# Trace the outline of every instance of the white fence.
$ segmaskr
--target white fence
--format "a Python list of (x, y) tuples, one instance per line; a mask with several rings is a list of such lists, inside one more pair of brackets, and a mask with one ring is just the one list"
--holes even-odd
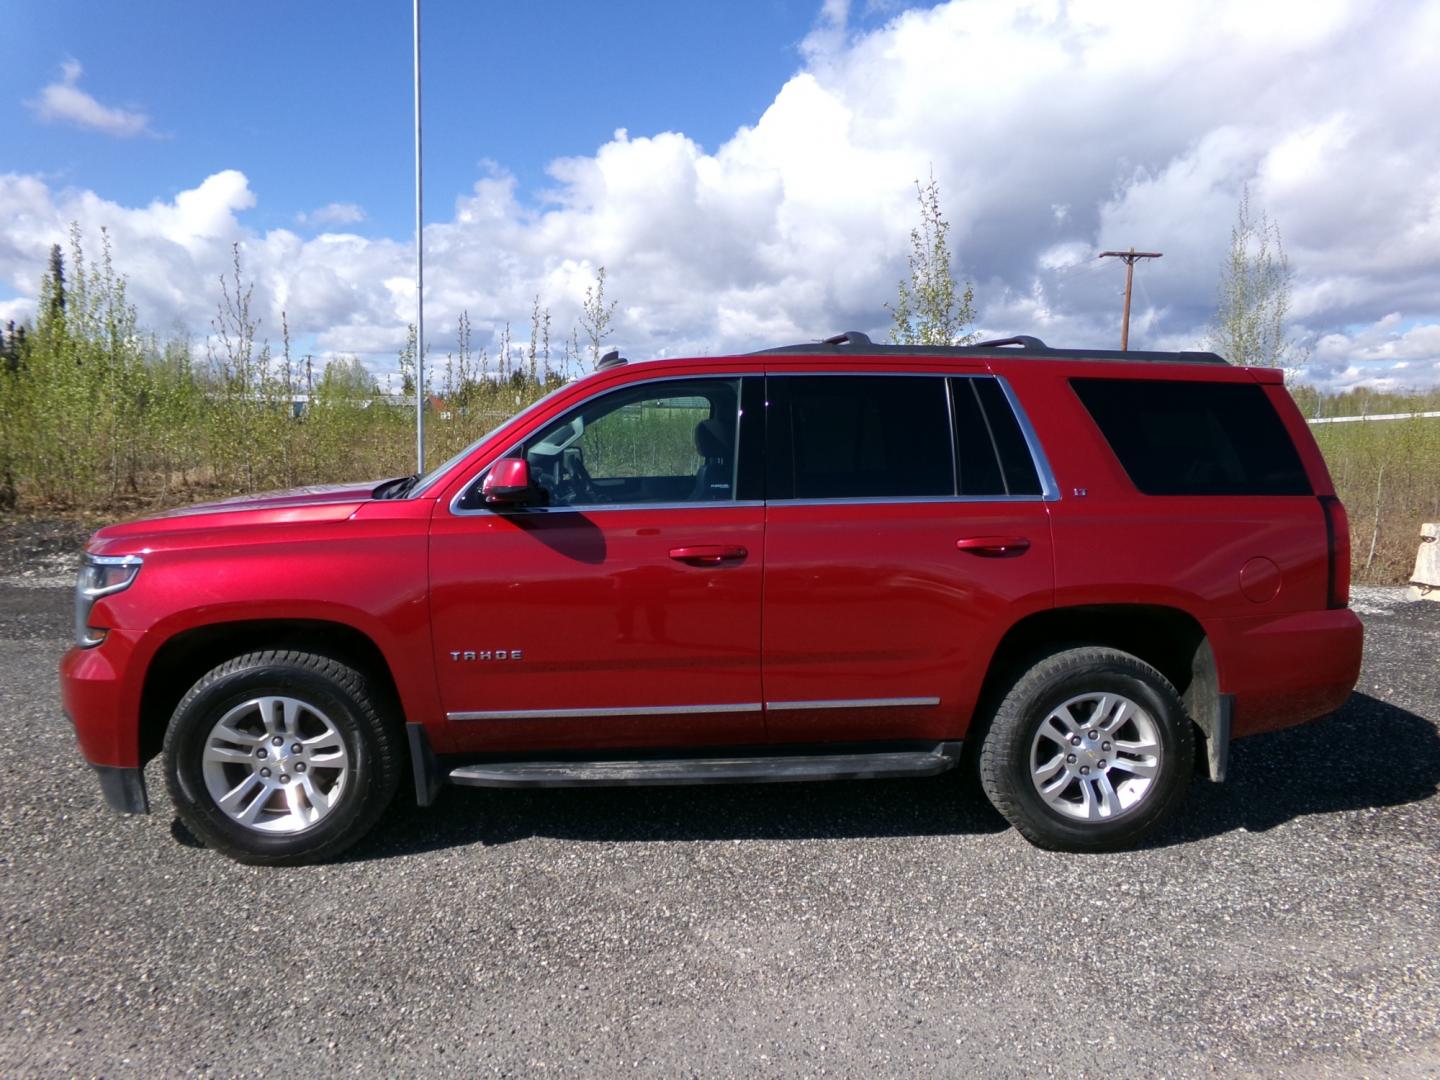
[(1402, 420), (1420, 418), (1440, 418), (1440, 411), (1426, 411), (1420, 412), (1345, 416), (1312, 418), (1307, 423), (1314, 424), (1343, 423), (1377, 421)]

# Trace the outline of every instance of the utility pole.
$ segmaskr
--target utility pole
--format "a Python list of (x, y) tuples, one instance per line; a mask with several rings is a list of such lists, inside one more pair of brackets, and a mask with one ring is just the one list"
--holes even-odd
[(1137, 252), (1132, 244), (1128, 251), (1109, 251), (1101, 252), (1098, 257), (1117, 257), (1122, 259), (1127, 267), (1122, 323), (1121, 351), (1128, 351), (1128, 339), (1134, 264), (1137, 259), (1151, 259), (1161, 257), (1163, 253), (1155, 252)]
[(421, 120), (421, 43), (420, 0), (413, 0), (413, 66), (415, 185), (416, 296), (417, 300), (416, 329), (416, 418), (417, 474), (425, 473), (424, 411), (424, 336), (423, 273), (423, 188)]

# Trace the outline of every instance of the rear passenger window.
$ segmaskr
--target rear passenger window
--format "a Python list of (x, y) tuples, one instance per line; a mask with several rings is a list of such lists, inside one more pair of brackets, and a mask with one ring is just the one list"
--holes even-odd
[(1120, 379), (1073, 379), (1072, 385), (1138, 490), (1151, 495), (1309, 495), (1313, 493), (1293, 443), (1261, 387), (1251, 383), (1213, 383)]
[(772, 442), (767, 497), (805, 499), (948, 496), (955, 493), (945, 378), (918, 376), (836, 376), (774, 376), (768, 381), (772, 422), (779, 420), (779, 439)]

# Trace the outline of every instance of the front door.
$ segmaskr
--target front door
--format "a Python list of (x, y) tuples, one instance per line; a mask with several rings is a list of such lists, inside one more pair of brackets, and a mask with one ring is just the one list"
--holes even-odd
[(573, 747), (673, 746), (760, 743), (764, 739), (759, 653), (764, 506), (757, 499), (741, 500), (742, 455), (759, 452), (741, 439), (740, 377), (655, 380), (603, 392), (539, 429), (509, 454), (527, 458), (533, 476), (549, 497), (543, 508), (487, 510), (469, 488), (453, 507), (438, 507), (430, 541), (432, 622), (439, 686), (455, 751), (507, 751)]

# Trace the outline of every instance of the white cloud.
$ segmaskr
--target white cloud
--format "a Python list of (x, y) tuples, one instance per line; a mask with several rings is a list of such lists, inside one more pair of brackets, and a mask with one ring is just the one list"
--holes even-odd
[(367, 217), (364, 211), (358, 204), (351, 202), (333, 202), (312, 211), (296, 213), (297, 224), (322, 226), (333, 225), (340, 226), (354, 224), (364, 221)]
[(0, 328), (6, 327), (11, 322), (21, 323), (33, 317), (35, 306), (33, 299), (23, 297), (0, 300)]
[(1304, 379), (1326, 389), (1339, 391), (1365, 386), (1384, 390), (1407, 385), (1440, 386), (1440, 324), (1407, 325), (1399, 312), (1391, 312), (1367, 326), (1326, 333), (1314, 342), (1309, 364), (1302, 371)]
[(42, 121), (64, 123), (122, 138), (155, 134), (150, 127), (150, 118), (140, 111), (104, 105), (78, 86), (83, 69), (78, 61), (71, 59), (62, 62), (62, 80), (43, 86), (38, 99), (26, 103)]
[[(916, 214), (914, 180), (932, 172), (940, 183), (960, 272), (975, 283), (980, 329), (987, 334), (1035, 333), (1057, 344), (1094, 347), (1117, 343), (1123, 271), (1096, 251), (1133, 245), (1165, 254), (1137, 268), (1131, 342), (1141, 347), (1192, 348), (1202, 343), (1242, 186), (1281, 228), (1295, 275), (1294, 334), (1315, 349), (1308, 376), (1328, 386), (1403, 373), (1411, 383), (1440, 384), (1440, 342), (1425, 328), (1440, 323), (1440, 142), (1429, 138), (1440, 1), (1380, 9), (1362, 0), (1268, 8), (1259, 18), (1249, 0), (1130, 5), (1098, 0), (969, 0), (901, 14), (871, 33), (854, 30), (846, 3), (830, 0), (801, 49), (801, 66), (760, 117), (710, 152), (682, 133), (618, 131), (592, 155), (552, 161), (550, 190), (533, 199), (499, 166), (490, 166), (445, 218), (427, 226), (427, 325), (442, 356), (461, 310), (469, 310), (477, 343), (491, 346), (506, 320), (523, 337), (534, 295), (551, 308), (557, 344), (576, 322), (583, 290), (603, 264), (611, 297), (621, 302), (614, 341), (633, 357), (751, 349), (855, 328), (882, 338)], [(377, 371), (392, 361), (414, 312), (409, 240), (254, 231), (243, 216), (255, 202), (243, 173), (219, 173), (171, 201), (128, 209), (87, 191), (55, 190), (37, 176), (0, 176), (0, 219), (17, 223), (0, 235), (0, 278), (31, 297), (48, 249), (71, 219), (111, 229), (118, 263), (151, 325), (205, 327), (234, 241), (257, 280), (256, 304), (273, 339), (283, 307), (294, 331), (326, 350), (362, 353)], [(355, 207), (340, 202), (300, 216), (300, 224), (344, 226)], [(1380, 327), (1397, 310), (1405, 329)]]

